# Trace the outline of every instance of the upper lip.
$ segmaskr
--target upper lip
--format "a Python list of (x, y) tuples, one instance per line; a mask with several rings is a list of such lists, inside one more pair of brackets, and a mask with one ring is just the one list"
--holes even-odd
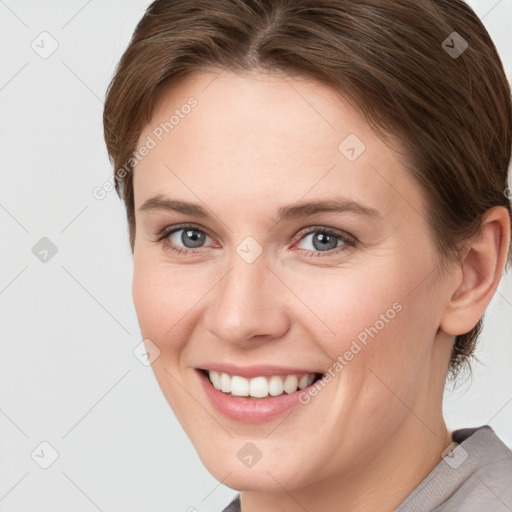
[(289, 367), (274, 365), (259, 365), (243, 366), (227, 363), (211, 363), (198, 367), (198, 369), (216, 371), (222, 373), (226, 373), (232, 376), (236, 375), (246, 378), (251, 378), (261, 376), (286, 375), (303, 375), (311, 373), (323, 373), (309, 369), (294, 367)]

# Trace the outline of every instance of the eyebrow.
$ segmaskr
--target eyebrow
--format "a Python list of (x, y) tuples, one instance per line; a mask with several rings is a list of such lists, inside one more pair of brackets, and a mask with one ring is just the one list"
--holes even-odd
[[(277, 223), (286, 220), (305, 218), (321, 213), (332, 212), (351, 212), (357, 214), (375, 218), (382, 218), (381, 213), (375, 209), (344, 197), (336, 197), (328, 199), (321, 199), (304, 202), (300, 202), (282, 206), (278, 209), (276, 218), (271, 219)], [(160, 210), (177, 212), (199, 218), (206, 218), (210, 216), (207, 210), (198, 204), (170, 199), (160, 195), (158, 195), (145, 201), (139, 208), (140, 212), (158, 211)]]

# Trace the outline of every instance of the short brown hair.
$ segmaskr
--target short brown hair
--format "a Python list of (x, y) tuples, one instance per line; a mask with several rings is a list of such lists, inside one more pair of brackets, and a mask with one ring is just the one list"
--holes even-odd
[[(126, 207), (132, 252), (135, 239), (135, 221), (132, 173), (128, 162), (136, 149), (141, 130), (149, 120), (157, 98), (164, 88), (190, 73), (216, 68), (239, 72), (264, 71), (311, 77), (334, 88), (345, 96), (384, 139), (397, 138), (405, 149), (410, 172), (424, 191), (428, 207), (428, 222), (443, 264), (460, 257), (465, 241), (478, 232), (486, 212), (494, 206), (505, 206), (512, 216), (510, 193), (507, 182), (511, 151), (512, 110), (510, 88), (498, 53), (487, 31), (473, 10), (461, 0), (156, 0), (148, 7), (119, 63), (107, 92), (104, 113), (104, 134), (108, 151), (114, 166), (115, 186)], [(453, 376), (473, 353), (482, 326), (483, 316), (470, 332), (456, 337), (450, 366)], [(512, 262), (510, 247), (506, 266)]]

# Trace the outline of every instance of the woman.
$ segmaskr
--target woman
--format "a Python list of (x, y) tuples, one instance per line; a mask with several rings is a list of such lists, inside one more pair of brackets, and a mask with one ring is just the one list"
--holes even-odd
[(442, 416), (444, 381), (468, 363), (482, 326), (482, 317), (510, 260), (511, 207), (507, 186), (512, 117), (510, 90), (496, 49), (474, 12), (459, 0), (196, 0), (157, 0), (149, 6), (120, 62), (107, 94), (104, 117), (106, 143), (115, 168), (115, 185), (126, 206), (134, 261), (133, 296), (143, 338), (159, 385), (206, 467), (222, 483), (241, 492), (224, 511), (339, 511), (512, 510), (512, 453), (488, 426), (449, 432)]

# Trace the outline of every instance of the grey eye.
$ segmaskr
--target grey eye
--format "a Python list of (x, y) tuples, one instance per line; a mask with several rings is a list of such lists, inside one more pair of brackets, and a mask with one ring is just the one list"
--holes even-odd
[(336, 234), (332, 233), (325, 232), (320, 230), (316, 230), (311, 232), (302, 238), (300, 242), (310, 239), (308, 243), (309, 247), (302, 247), (302, 249), (308, 250), (319, 251), (323, 252), (335, 249), (339, 246), (338, 241), (344, 242), (341, 236)]
[(209, 238), (207, 234), (198, 229), (182, 228), (176, 230), (169, 234), (169, 239), (174, 245), (181, 246), (180, 243), (185, 248), (189, 249), (200, 248), (207, 238)]

